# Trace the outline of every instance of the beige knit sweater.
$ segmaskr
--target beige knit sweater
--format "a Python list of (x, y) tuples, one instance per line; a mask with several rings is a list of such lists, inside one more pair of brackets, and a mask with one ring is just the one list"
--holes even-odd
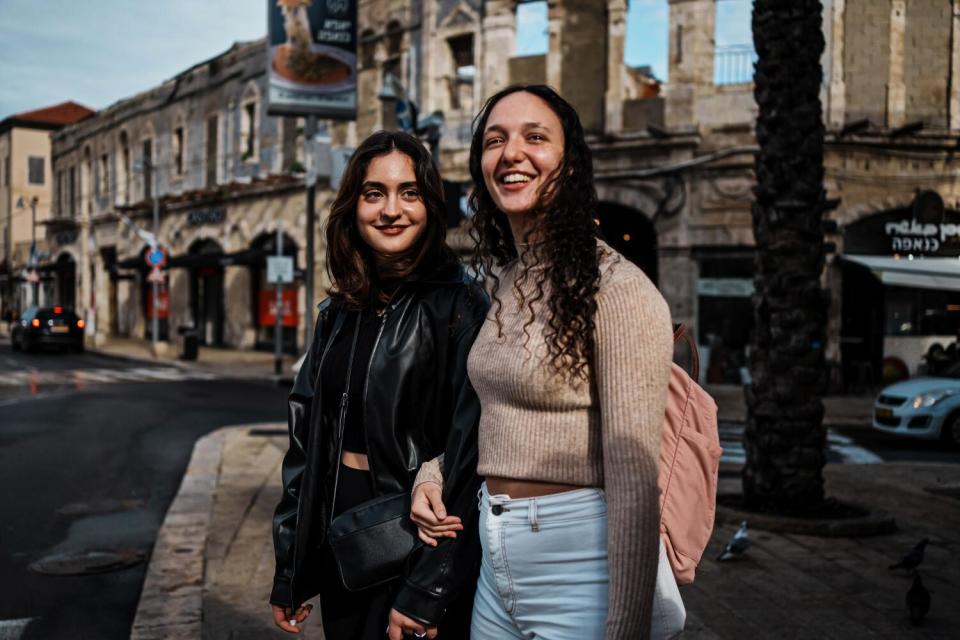
[[(548, 311), (545, 299), (534, 303), (535, 318), (525, 339), (523, 325), (530, 319), (527, 306), (520, 307), (513, 286), (520, 272), (516, 262), (499, 271), (502, 337), (498, 337), (495, 302), (469, 354), (468, 374), (481, 402), (478, 473), (482, 475), (604, 488), (608, 507), (609, 599), (607, 640), (631, 640), (649, 635), (659, 549), (657, 476), (660, 438), (672, 357), (672, 328), (668, 306), (652, 282), (636, 267), (601, 241), (599, 248), (602, 275), (597, 300), (594, 367), (590, 370), (590, 382), (575, 387), (557, 377), (543, 361), (548, 352), (544, 336)], [(425, 465), (418, 480), (438, 479), (440, 464)], [(524, 286), (527, 297), (533, 290), (532, 276)]]

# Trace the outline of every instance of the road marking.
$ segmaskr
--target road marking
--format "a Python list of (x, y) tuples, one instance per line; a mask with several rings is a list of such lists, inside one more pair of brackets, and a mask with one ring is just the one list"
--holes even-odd
[(128, 369), (95, 368), (91, 369), (75, 369), (56, 371), (39, 371), (35, 370), (10, 372), (0, 375), (0, 387), (21, 387), (29, 385), (43, 386), (72, 385), (87, 383), (104, 384), (126, 382), (174, 382), (196, 380), (215, 380), (220, 377), (210, 372), (184, 370), (172, 367), (135, 367)]
[[(873, 464), (885, 462), (881, 457), (857, 444), (855, 440), (848, 436), (828, 430), (827, 435), (827, 447), (829, 452), (838, 456), (843, 464)], [(742, 442), (744, 427), (739, 425), (723, 424), (719, 426), (720, 445), (723, 449), (721, 462), (736, 464), (743, 464), (746, 460), (746, 452)]]
[(22, 618), (16, 619), (0, 620), (0, 640), (19, 640), (30, 623), (35, 618)]

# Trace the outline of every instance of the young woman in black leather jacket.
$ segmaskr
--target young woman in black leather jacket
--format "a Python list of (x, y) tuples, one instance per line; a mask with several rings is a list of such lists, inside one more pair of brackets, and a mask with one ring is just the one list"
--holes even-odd
[[(466, 375), (466, 358), (488, 307), (484, 292), (469, 280), (445, 241), (443, 184), (429, 154), (417, 139), (400, 132), (376, 132), (359, 146), (348, 165), (326, 228), (328, 271), (332, 281), (329, 298), (322, 303), (312, 343), (289, 397), (290, 446), (282, 465), (283, 493), (272, 523), (277, 562), (271, 601), (275, 625), (295, 634), (313, 606), (304, 602), (319, 594), (324, 631), (328, 640), (381, 639), (389, 622), (392, 633), (445, 638), (468, 638), (470, 609), (480, 556), (476, 534), (447, 539), (437, 546), (418, 546), (407, 560), (405, 574), (388, 583), (352, 593), (342, 585), (326, 535), (331, 516), (376, 497), (410, 490), (421, 462), (445, 454), (445, 502), (450, 513), (460, 518), (457, 529), (476, 527), (476, 429), (480, 406)], [(341, 399), (348, 396), (345, 420), (339, 415)]]

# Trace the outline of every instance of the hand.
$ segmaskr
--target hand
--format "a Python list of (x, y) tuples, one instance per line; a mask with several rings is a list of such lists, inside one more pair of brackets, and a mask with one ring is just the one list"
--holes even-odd
[[(276, 605), (271, 605), (274, 622), (276, 626), (285, 631), (291, 633), (299, 633), (301, 630), (298, 625), (302, 624), (309, 615), (313, 607), (310, 603), (297, 608), (295, 616), (290, 608), (286, 608)], [(290, 624), (293, 620), (297, 624)]]
[(436, 638), (437, 634), (437, 627), (427, 627), (421, 624), (399, 612), (392, 608), (389, 617), (389, 626), (387, 632), (389, 640), (400, 640), (411, 633), (418, 637), (432, 639)]
[(416, 487), (413, 493), (411, 501), (411, 519), (418, 527), (418, 536), (427, 545), (436, 547), (438, 543), (436, 539), (440, 537), (457, 538), (456, 532), (463, 530), (460, 518), (447, 514), (442, 499), (442, 491), (440, 485), (434, 482), (424, 482)]

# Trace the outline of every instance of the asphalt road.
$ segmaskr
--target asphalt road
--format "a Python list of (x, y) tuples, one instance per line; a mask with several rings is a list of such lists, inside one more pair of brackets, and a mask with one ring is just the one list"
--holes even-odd
[(225, 425), (284, 420), (286, 390), (273, 385), (192, 375), (166, 366), (120, 360), (94, 354), (13, 353), (7, 341), (0, 342), (0, 581), (0, 639), (127, 639), (145, 574), (145, 562), (97, 574), (68, 576), (43, 574), (30, 567), (39, 562), (43, 571), (88, 571), (111, 559), (130, 560), (147, 557), (166, 511), (177, 490), (195, 441), (204, 434)]

